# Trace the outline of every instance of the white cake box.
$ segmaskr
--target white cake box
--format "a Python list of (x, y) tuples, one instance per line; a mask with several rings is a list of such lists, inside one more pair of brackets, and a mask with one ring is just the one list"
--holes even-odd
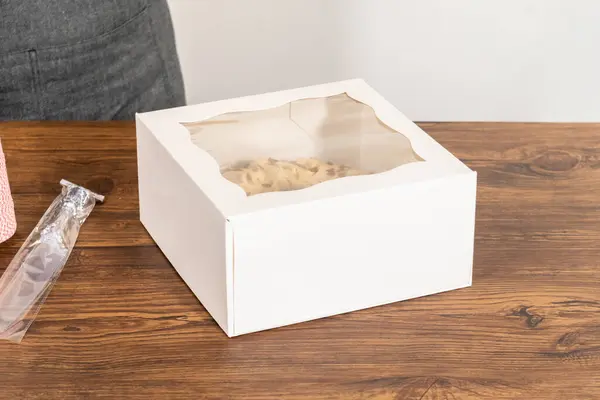
[[(360, 79), (139, 114), (136, 119), (138, 151), (139, 194), (141, 221), (176, 270), (227, 335), (234, 336), (465, 287), (471, 285), (476, 201), (476, 173), (458, 160)], [(328, 165), (345, 166), (368, 174), (327, 180), (301, 189), (288, 175), (276, 176), (275, 185), (287, 190), (255, 194), (222, 176), (228, 168), (247, 168), (249, 161), (267, 158), (274, 162), (311, 158), (331, 163), (313, 170), (337, 175)], [(250, 185), (262, 180), (240, 172)]]

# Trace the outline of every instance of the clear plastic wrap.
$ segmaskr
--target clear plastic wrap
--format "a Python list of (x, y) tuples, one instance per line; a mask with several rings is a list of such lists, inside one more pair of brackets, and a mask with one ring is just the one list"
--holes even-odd
[(335, 96), (297, 100), (272, 109), (227, 113), (203, 121), (181, 123), (188, 129), (193, 143), (210, 154), (218, 163), (225, 178), (242, 187), (248, 196), (272, 191), (299, 190), (328, 180), (383, 172), (411, 162), (424, 161), (413, 149), (407, 137), (381, 122), (371, 107), (343, 93)]
[(76, 242), (81, 226), (94, 208), (96, 201), (103, 201), (104, 197), (96, 194), (82, 187), (63, 180), (61, 183), (63, 187), (61, 194), (56, 197), (0, 278), (0, 338), (20, 343), (59, 276)]

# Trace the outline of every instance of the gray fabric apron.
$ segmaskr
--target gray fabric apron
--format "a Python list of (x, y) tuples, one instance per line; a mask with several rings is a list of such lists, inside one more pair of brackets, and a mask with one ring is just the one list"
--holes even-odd
[(0, 0), (0, 120), (94, 120), (133, 119), (135, 113), (184, 105), (185, 96), (179, 62), (177, 56), (172, 24), (166, 0)]

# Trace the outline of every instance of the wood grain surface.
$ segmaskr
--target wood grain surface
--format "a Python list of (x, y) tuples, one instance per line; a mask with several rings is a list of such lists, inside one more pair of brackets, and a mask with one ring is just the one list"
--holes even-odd
[(138, 223), (134, 124), (125, 123), (3, 123), (0, 128), (19, 223), (17, 235), (0, 246), (0, 272), (6, 266), (60, 188), (59, 179), (65, 178), (107, 195), (107, 203), (96, 208), (84, 226), (74, 252), (42, 310), (21, 345), (0, 341), (0, 398), (5, 399), (269, 399), (600, 399), (600, 125), (429, 123), (420, 125), (479, 174), (478, 201), (473, 287), (235, 338), (227, 339)]

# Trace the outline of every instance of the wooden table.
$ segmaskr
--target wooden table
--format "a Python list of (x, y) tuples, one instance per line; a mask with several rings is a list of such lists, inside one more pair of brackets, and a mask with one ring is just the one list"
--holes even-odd
[(60, 188), (59, 181), (62, 177), (108, 195), (106, 203), (96, 208), (83, 228), (75, 251), (22, 344), (0, 343), (0, 399), (46, 399), (131, 398), (138, 399), (263, 398), (440, 399), (600, 399), (600, 125), (428, 123), (421, 126), (479, 173), (479, 186), (473, 287), (231, 339), (224, 335), (157, 248), (138, 221), (134, 124), (128, 123), (0, 123), (19, 224), (17, 235), (0, 246), (0, 271), (4, 269)]

